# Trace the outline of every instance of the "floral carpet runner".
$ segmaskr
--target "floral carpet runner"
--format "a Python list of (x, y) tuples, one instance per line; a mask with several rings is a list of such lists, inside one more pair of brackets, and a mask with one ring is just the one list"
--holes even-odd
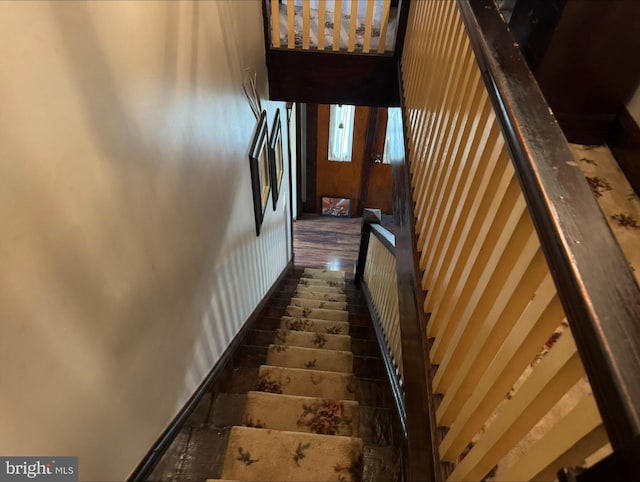
[(599, 205), (638, 282), (640, 283), (640, 231), (640, 200), (637, 193), (633, 189), (607, 146), (589, 146), (570, 144), (570, 146), (578, 165), (586, 178)]
[(356, 482), (362, 479), (363, 442), (358, 436), (358, 404), (355, 400), (355, 381), (345, 291), (345, 272), (306, 268), (269, 349), (266, 364), (260, 367), (256, 390), (248, 393), (244, 416), (244, 426), (236, 426), (231, 429), (221, 480), (283, 481), (333, 481)]

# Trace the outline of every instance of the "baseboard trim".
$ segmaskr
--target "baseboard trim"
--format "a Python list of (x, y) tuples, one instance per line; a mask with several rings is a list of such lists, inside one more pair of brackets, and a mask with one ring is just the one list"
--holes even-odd
[(128, 482), (140, 482), (149, 477), (157, 463), (164, 454), (180, 431), (187, 420), (202, 398), (223, 374), (230, 368), (234, 353), (241, 345), (247, 334), (259, 318), (268, 301), (277, 290), (281, 282), (293, 268), (293, 263), (291, 259), (287, 264), (269, 290), (253, 311), (201, 384), (170, 423), (128, 478)]
[(406, 408), (403, 391), (398, 378), (396, 374), (396, 370), (393, 361), (386, 345), (380, 321), (373, 304), (373, 299), (366, 283), (363, 278), (360, 285), (364, 294), (373, 324), (378, 343), (384, 363), (386, 373), (390, 384), (395, 406), (401, 425), (405, 439), (407, 439), (408, 435)]
[(626, 108), (622, 108), (616, 117), (607, 136), (607, 143), (621, 169), (629, 181), (636, 194), (640, 195), (640, 127), (636, 121)]

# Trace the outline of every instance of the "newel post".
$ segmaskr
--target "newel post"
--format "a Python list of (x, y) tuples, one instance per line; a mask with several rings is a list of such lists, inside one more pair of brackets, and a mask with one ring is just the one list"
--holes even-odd
[(371, 224), (380, 224), (381, 220), (381, 209), (364, 208), (362, 217), (361, 236), (359, 251), (355, 269), (354, 282), (355, 285), (359, 285), (364, 274), (368, 249), (369, 239), (371, 231)]

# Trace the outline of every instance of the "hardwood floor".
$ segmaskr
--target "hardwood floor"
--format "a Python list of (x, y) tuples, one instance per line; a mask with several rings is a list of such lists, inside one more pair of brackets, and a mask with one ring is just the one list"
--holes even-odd
[[(357, 260), (361, 233), (361, 218), (344, 218), (321, 216), (306, 214), (294, 223), (294, 241), (295, 267), (309, 267), (336, 270), (342, 270), (352, 274)], [(382, 226), (393, 232), (394, 228), (391, 216), (383, 215)]]
[(357, 259), (360, 239), (361, 218), (343, 218), (320, 216), (311, 216), (307, 215), (294, 223), (294, 250), (296, 267), (310, 267), (334, 270), (342, 270), (352, 274)]

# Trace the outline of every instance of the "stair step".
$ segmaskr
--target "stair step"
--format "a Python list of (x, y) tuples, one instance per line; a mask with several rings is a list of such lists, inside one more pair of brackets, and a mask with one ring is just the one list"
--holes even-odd
[(329, 301), (347, 301), (347, 295), (341, 292), (342, 290), (332, 287), (311, 287), (301, 286), (296, 289), (295, 296), (301, 298), (317, 299)]
[(313, 268), (305, 268), (302, 277), (321, 278), (319, 279), (328, 278), (345, 279), (345, 271), (329, 270)]
[(334, 278), (333, 279), (329, 278), (300, 278), (298, 282), (298, 286), (302, 285), (303, 286), (313, 287), (317, 286), (322, 287), (332, 287), (340, 289), (345, 289), (345, 281), (340, 279)]
[(321, 288), (340, 292), (347, 295), (351, 294), (355, 296), (359, 293), (357, 288), (351, 285), (349, 281), (345, 281), (345, 283), (339, 283), (340, 280), (336, 280), (335, 284), (332, 280), (322, 280), (307, 278), (301, 278), (293, 282), (282, 285), (282, 290), (285, 292), (294, 290), (299, 287), (308, 288), (321, 289)]
[(351, 352), (347, 351), (326, 350), (315, 348), (307, 348), (274, 344), (269, 346), (266, 362), (267, 365), (294, 368), (306, 368), (312, 370), (316, 370), (347, 373), (353, 373), (353, 356)]
[(330, 334), (347, 335), (349, 332), (349, 323), (342, 321), (335, 321), (302, 317), (296, 316), (282, 316), (280, 323), (280, 328), (295, 331), (300, 331)]
[(278, 367), (262, 365), (259, 370), (257, 391), (263, 391), (273, 393), (280, 393), (288, 395), (296, 395), (326, 398), (338, 400), (355, 400), (355, 376), (351, 374), (335, 372), (293, 368)]
[(226, 480), (276, 481), (290, 480), (301, 481), (352, 481), (352, 473), (358, 480), (362, 474), (363, 443), (360, 439), (349, 437), (311, 434), (244, 427), (233, 427), (230, 432), (228, 445), (221, 477)]
[(362, 479), (363, 463), (363, 440), (357, 437), (359, 428), (359, 405), (356, 399), (357, 381), (353, 373), (354, 361), (349, 333), (348, 299), (356, 299), (351, 284), (346, 294), (346, 272), (307, 268), (302, 274), (297, 286), (288, 288), (272, 305), (286, 314), (281, 319), (272, 344), (267, 349), (266, 364), (259, 366), (256, 390), (248, 392), (242, 420), (245, 426), (234, 426), (229, 433), (227, 449), (220, 480), (282, 481), (280, 480), (354, 482)]
[(321, 308), (316, 308), (302, 307), (289, 305), (285, 310), (286, 315), (296, 317), (319, 319), (331, 321), (337, 321), (348, 322), (349, 312), (345, 310), (340, 310)]
[(281, 329), (276, 330), (275, 343), (283, 345), (310, 348), (322, 348), (326, 350), (343, 350), (347, 351), (351, 350), (351, 340), (350, 336), (344, 335), (335, 335), (331, 334)]
[(244, 424), (251, 427), (329, 435), (358, 436), (358, 403), (350, 400), (333, 400), (321, 398), (277, 394), (253, 391), (248, 393), (244, 415)]
[(290, 306), (296, 306), (306, 308), (320, 308), (345, 311), (347, 308), (347, 303), (344, 301), (329, 301), (314, 299), (309, 299), (303, 298), (293, 297), (290, 302)]

